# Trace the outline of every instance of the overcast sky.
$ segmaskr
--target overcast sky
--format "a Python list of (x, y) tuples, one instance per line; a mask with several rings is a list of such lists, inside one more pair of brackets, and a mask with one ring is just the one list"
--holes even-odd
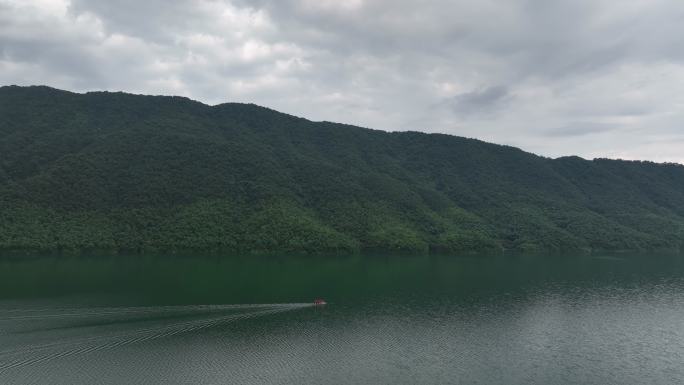
[(684, 0), (196, 0), (0, 0), (0, 85), (43, 84), (74, 91), (107, 90), (151, 94), (182, 95), (211, 104), (231, 101), (251, 102), (310, 119), (334, 121), (387, 130), (412, 130), (447, 133), (521, 147), (525, 150), (552, 157), (575, 154), (588, 158), (603, 157), (684, 162)]

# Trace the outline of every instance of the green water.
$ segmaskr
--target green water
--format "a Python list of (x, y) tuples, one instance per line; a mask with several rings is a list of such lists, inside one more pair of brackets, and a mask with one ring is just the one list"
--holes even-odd
[[(684, 382), (684, 257), (650, 255), (622, 257), (518, 257), (256, 257), (234, 258), (129, 257), (0, 259), (0, 384), (510, 384), (671, 384)], [(323, 308), (309, 305), (316, 296), (330, 302)]]

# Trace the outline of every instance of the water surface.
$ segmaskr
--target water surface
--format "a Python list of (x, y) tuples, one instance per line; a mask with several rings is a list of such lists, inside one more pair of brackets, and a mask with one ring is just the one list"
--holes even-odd
[[(0, 259), (0, 383), (5, 384), (388, 384), (680, 384), (684, 379), (684, 265), (683, 257), (644, 255), (640, 256), (370, 257), (77, 257), (53, 257)], [(327, 299), (327, 307), (310, 306), (316, 296)]]

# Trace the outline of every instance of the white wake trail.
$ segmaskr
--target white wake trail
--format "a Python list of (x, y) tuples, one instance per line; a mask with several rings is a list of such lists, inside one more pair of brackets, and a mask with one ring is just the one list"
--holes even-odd
[[(51, 361), (56, 359), (117, 348), (123, 346), (195, 331), (230, 322), (272, 314), (280, 313), (310, 306), (312, 304), (295, 303), (289, 304), (243, 305), (222, 305), (222, 309), (232, 309), (265, 308), (265, 310), (230, 315), (206, 319), (182, 322), (156, 327), (142, 329), (131, 332), (114, 335), (98, 336), (71, 341), (43, 345), (12, 351), (0, 352), (0, 355), (12, 355), (33, 353), (39, 350), (58, 349), (54, 352), (33, 357), (17, 360), (0, 365), (0, 374), (9, 370)], [(72, 345), (80, 345), (75, 348), (65, 350), (59, 349)]]
[[(299, 305), (304, 304), (238, 304), (236, 305), (202, 305), (180, 306), (137, 307), (129, 307), (91, 308), (86, 310), (75, 308), (30, 309), (8, 309), (0, 311), (0, 317), (0, 321), (23, 320), (57, 318), (90, 317), (95, 316), (164, 313), (207, 311), (216, 311), (276, 307)], [(17, 313), (20, 312), (28, 313), (30, 314), (18, 315), (1, 316), (4, 313)]]

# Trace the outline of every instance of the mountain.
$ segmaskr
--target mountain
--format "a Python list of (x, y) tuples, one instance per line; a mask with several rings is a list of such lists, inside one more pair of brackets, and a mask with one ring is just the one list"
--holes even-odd
[(409, 132), (386, 132), (327, 122), (313, 122), (254, 105), (230, 103), (210, 106), (184, 98), (101, 92), (77, 94), (46, 87), (0, 87), (0, 250), (73, 250), (291, 252), (343, 252), (363, 250), (421, 252), (524, 251), (681, 250), (684, 243), (684, 165), (571, 157), (548, 159), (513, 148), (455, 136)]

